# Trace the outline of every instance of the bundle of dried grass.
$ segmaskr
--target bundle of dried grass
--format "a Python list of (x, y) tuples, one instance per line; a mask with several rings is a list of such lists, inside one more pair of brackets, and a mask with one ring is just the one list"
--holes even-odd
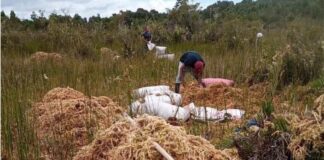
[(152, 116), (145, 115), (135, 119), (137, 125), (133, 125), (129, 122), (123, 121), (114, 124), (109, 129), (105, 130), (97, 135), (96, 138), (90, 145), (83, 147), (74, 158), (74, 160), (111, 159), (121, 159), (125, 160), (142, 159), (153, 159), (157, 160), (164, 158), (154, 147), (153, 142), (156, 142), (162, 146), (174, 159), (181, 160), (187, 159), (198, 160), (207, 159), (220, 160), (233, 159), (222, 151), (216, 149), (206, 140), (200, 137), (186, 134), (184, 128), (170, 125), (164, 120), (160, 118)]
[(61, 54), (57, 53), (48, 53), (40, 51), (38, 52), (37, 52), (31, 55), (31, 58), (30, 56), (29, 61), (36, 62), (43, 62), (49, 60), (51, 60), (57, 62), (61, 61), (63, 58)]
[(231, 157), (231, 160), (238, 160), (242, 159), (239, 157), (238, 150), (235, 148), (230, 148), (222, 150), (223, 153), (229, 157)]
[[(195, 102), (195, 104), (207, 106), (222, 106), (228, 108), (232, 108), (246, 106), (259, 106), (263, 99), (265, 94), (267, 85), (266, 83), (262, 83), (254, 85), (249, 88), (243, 89), (234, 87), (230, 87), (221, 85), (213, 85), (209, 87), (205, 88), (198, 87), (193, 83), (184, 88), (182, 93), (183, 99), (183, 104), (185, 105), (191, 102)], [(257, 109), (260, 107), (249, 107), (249, 109)], [(253, 114), (253, 111), (248, 111)], [(246, 103), (247, 99), (250, 100)], [(220, 109), (226, 109), (224, 108), (217, 108)]]
[(324, 120), (323, 118), (324, 114), (323, 110), (324, 102), (324, 94), (323, 94), (315, 100), (316, 111), (313, 111), (313, 117), (309, 118), (305, 118), (301, 119), (295, 118), (288, 119), (289, 122), (292, 127), (293, 135), (291, 141), (291, 142), (288, 147), (291, 151), (293, 155), (296, 160), (301, 160), (305, 159), (309, 157), (315, 158), (322, 157), (324, 156)]
[(55, 88), (47, 92), (44, 96), (42, 100), (44, 102), (50, 102), (58, 100), (62, 100), (73, 99), (77, 99), (84, 98), (85, 96), (84, 94), (80, 92), (68, 87), (67, 88), (63, 88), (57, 87), (59, 88)]
[(197, 103), (203, 102), (204, 104), (205, 105), (209, 106), (211, 105), (224, 106), (226, 102), (223, 100), (226, 100), (228, 104), (232, 102), (233, 103), (238, 103), (239, 99), (242, 98), (242, 90), (237, 88), (229, 87), (221, 85), (213, 85), (209, 87), (205, 88), (201, 88), (197, 86), (195, 84), (191, 84), (183, 88), (183, 103), (185, 104), (189, 104), (191, 100)]
[(119, 54), (118, 52), (106, 47), (102, 47), (101, 49), (100, 47), (100, 56), (103, 58), (108, 58), (113, 59), (115, 60), (119, 58)]
[(49, 159), (67, 159), (73, 156), (79, 148), (91, 142), (92, 136), (100, 129), (108, 128), (113, 122), (117, 121), (118, 117), (122, 113), (122, 109), (108, 97), (85, 97), (82, 93), (71, 88), (54, 88), (44, 96), (43, 101), (35, 104), (30, 113), (32, 113), (35, 120), (35, 126), (38, 138), (39, 138), (43, 156)]

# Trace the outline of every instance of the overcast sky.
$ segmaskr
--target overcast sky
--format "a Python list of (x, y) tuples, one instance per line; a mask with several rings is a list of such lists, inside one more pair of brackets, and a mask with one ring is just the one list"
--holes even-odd
[[(103, 17), (110, 17), (113, 13), (117, 13), (121, 10), (125, 11), (126, 10), (136, 11), (137, 8), (143, 8), (147, 10), (155, 9), (160, 12), (165, 12), (167, 8), (172, 8), (175, 4), (176, 0), (1, 0), (1, 9), (8, 15), (11, 10), (15, 11), (16, 15), (20, 18), (26, 19), (30, 19), (31, 11), (45, 10), (45, 14), (46, 16), (55, 11), (58, 14), (63, 14), (62, 10), (70, 15), (77, 13), (83, 17), (88, 17), (99, 14)], [(204, 8), (209, 5), (218, 1), (216, 0), (188, 0), (192, 3), (200, 3), (200, 6)], [(231, 0), (235, 2), (239, 2), (242, 0)]]

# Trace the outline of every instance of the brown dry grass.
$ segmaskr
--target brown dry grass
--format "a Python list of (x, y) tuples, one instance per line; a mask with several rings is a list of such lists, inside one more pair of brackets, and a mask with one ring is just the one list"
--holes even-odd
[(101, 49), (100, 47), (100, 56), (103, 58), (116, 59), (116, 57), (120, 54), (116, 51), (106, 47), (102, 47)]

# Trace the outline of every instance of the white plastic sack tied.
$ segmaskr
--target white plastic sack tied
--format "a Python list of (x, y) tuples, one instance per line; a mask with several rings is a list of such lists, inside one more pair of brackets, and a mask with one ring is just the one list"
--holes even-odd
[[(207, 120), (214, 121), (221, 121), (225, 119), (227, 113), (228, 114), (231, 115), (227, 118), (232, 119), (241, 119), (245, 112), (245, 111), (238, 109), (229, 109), (218, 111), (218, 110), (214, 108), (206, 107), (206, 109), (205, 111), (205, 107), (197, 107), (194, 112), (193, 115), (194, 115), (194, 119), (199, 120), (205, 121), (207, 117)], [(206, 118), (206, 114), (207, 112), (207, 116)]]
[(165, 54), (163, 55), (157, 55), (157, 58), (162, 59), (174, 60), (175, 56), (174, 54)]
[(181, 96), (182, 95), (178, 96), (180, 94), (173, 94), (169, 95), (162, 95), (158, 96), (154, 95), (149, 95), (145, 96), (144, 100), (145, 102), (154, 101), (162, 102), (178, 106), (181, 105)]
[(133, 91), (133, 93), (134, 93), (136, 97), (145, 97), (146, 95), (159, 94), (164, 94), (168, 92), (169, 90), (170, 92), (170, 87), (165, 85), (158, 85), (160, 86), (155, 86), (143, 87)]
[(147, 114), (161, 117), (167, 120), (168, 119), (171, 117), (175, 117), (176, 119), (185, 121), (189, 119), (190, 117), (190, 110), (193, 110), (193, 108), (187, 107), (184, 108), (180, 107), (167, 103), (159, 101), (156, 99), (151, 99), (150, 101), (146, 101), (143, 103), (142, 103), (138, 101), (133, 102), (130, 106), (131, 111), (136, 114)]
[(147, 43), (147, 46), (150, 51), (153, 50), (156, 45), (150, 41)]
[(164, 100), (162, 101), (172, 104), (177, 105), (181, 105), (182, 101), (182, 97), (181, 94), (176, 93), (172, 91), (171, 91), (169, 86), (161, 85), (159, 86), (152, 86), (140, 88), (136, 90), (133, 91), (135, 97), (140, 98), (140, 97), (143, 98), (150, 95), (159, 96), (164, 96), (159, 98)]
[(166, 48), (168, 47), (162, 46), (156, 46), (156, 55), (161, 55), (166, 54)]

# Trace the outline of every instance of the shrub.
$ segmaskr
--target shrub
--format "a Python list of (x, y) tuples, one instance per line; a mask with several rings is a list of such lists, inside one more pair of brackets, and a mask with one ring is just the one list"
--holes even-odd
[(323, 56), (321, 52), (315, 51), (307, 51), (302, 44), (293, 44), (291, 45), (287, 45), (283, 51), (278, 52), (273, 58), (273, 63), (272, 74), (274, 74), (274, 80), (277, 81), (275, 88), (279, 89), (283, 87), (292, 83), (299, 83), (305, 85), (310, 81), (318, 76), (321, 71), (323, 65), (323, 61), (321, 60)]

